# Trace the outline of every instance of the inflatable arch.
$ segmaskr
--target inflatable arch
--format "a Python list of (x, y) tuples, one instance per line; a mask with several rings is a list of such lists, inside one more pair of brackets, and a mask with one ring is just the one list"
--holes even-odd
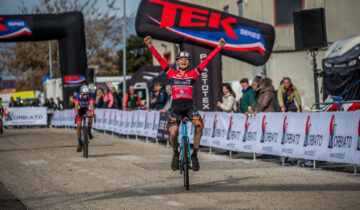
[(55, 14), (11, 15), (0, 15), (0, 42), (13, 42), (32, 41), (59, 40), (60, 61), (60, 67), (63, 85), (63, 94), (64, 104), (68, 104), (68, 96), (78, 89), (82, 82), (86, 81), (85, 77), (87, 68), (86, 43), (85, 43), (84, 20), (81, 12), (65, 12), (67, 13)]

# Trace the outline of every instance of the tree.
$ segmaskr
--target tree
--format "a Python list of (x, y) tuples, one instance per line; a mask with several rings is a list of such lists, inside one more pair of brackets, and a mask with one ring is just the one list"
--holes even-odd
[[(87, 49), (88, 65), (98, 65), (100, 70), (99, 75), (113, 75), (118, 74), (116, 49), (117, 45), (121, 44), (122, 36), (120, 23), (121, 19), (117, 19), (115, 14), (121, 9), (115, 6), (116, 0), (106, 0), (107, 10), (103, 12), (99, 12), (98, 0), (77, 1), (55, 0), (38, 0), (38, 4), (29, 12), (23, 1), (19, 9), (21, 14), (29, 14), (50, 13), (54, 14), (69, 11), (80, 11), (84, 14), (85, 28), (85, 32)], [(28, 42), (6, 43), (1, 43), (0, 58), (0, 71), (6, 71), (17, 77), (17, 90), (39, 89), (42, 90), (42, 76), (49, 76), (49, 44), (47, 40), (40, 42)], [(59, 61), (58, 41), (52, 40), (52, 60), (54, 76), (60, 76)]]
[[(153, 64), (152, 58), (152, 54), (148, 49), (144, 42), (142, 37), (132, 35), (127, 38), (126, 49), (126, 56), (127, 64), (126, 68), (127, 72), (127, 76), (132, 74), (142, 66), (152, 66)], [(119, 50), (117, 54), (118, 54), (117, 59), (118, 57), (118, 68), (121, 74), (122, 74), (123, 66), (123, 51)]]

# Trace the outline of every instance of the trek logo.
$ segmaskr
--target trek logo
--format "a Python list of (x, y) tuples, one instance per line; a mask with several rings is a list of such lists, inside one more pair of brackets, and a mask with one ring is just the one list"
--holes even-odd
[(335, 122), (335, 115), (332, 115), (330, 123), (329, 133), (330, 131), (328, 148), (351, 148), (352, 140), (352, 136), (342, 136), (336, 135), (336, 129), (337, 125)]
[(11, 39), (21, 36), (26, 35), (31, 36), (32, 34), (31, 30), (27, 23), (22, 19), (16, 19), (4, 20), (4, 18), (2, 17), (0, 17), (0, 40)]
[[(259, 29), (246, 27), (237, 25), (237, 19), (234, 17), (222, 17), (221, 14), (202, 9), (195, 8), (178, 4), (174, 2), (170, 2), (161, 0), (149, 0), (151, 3), (163, 6), (162, 14), (160, 21), (148, 15), (148, 18), (153, 21), (161, 27), (166, 29), (176, 34), (191, 40), (194, 41), (212, 46), (218, 46), (218, 40), (223, 37), (228, 44), (223, 48), (227, 50), (244, 51), (256, 51), (264, 55), (265, 53), (265, 42)], [(180, 17), (176, 16), (180, 13)]]

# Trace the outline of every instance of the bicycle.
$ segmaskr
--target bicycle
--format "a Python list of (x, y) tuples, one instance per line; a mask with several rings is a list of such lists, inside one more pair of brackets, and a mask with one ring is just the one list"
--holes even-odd
[(87, 114), (85, 114), (81, 116), (82, 120), (81, 132), (83, 136), (83, 157), (88, 158), (89, 139), (88, 132), (88, 124), (86, 119), (89, 118), (89, 117), (85, 115)]
[(184, 188), (185, 186), (186, 190), (189, 190), (189, 169), (191, 169), (192, 160), (191, 159), (190, 145), (189, 138), (187, 134), (187, 124), (186, 126), (187, 121), (191, 121), (192, 119), (184, 117), (181, 117), (179, 120), (181, 121), (182, 131), (181, 141), (180, 150), (180, 174), (183, 174), (184, 178)]

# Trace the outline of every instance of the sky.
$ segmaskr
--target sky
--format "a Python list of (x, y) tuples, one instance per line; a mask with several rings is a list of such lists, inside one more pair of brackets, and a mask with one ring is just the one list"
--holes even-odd
[[(3, 15), (15, 14), (19, 13), (18, 9), (16, 8), (21, 4), (22, 0), (0, 0), (0, 14)], [(126, 0), (126, 15), (130, 15), (131, 14), (136, 15), (136, 12), (138, 8), (139, 4), (141, 0)], [(32, 7), (38, 3), (38, 0), (24, 0), (25, 3), (27, 7), (31, 10)], [(107, 6), (106, 5), (106, 1), (102, 0), (98, 0), (98, 6), (99, 4), (101, 10), (105, 11)], [(118, 7), (122, 7), (123, 3), (124, 0), (117, 0), (116, 2), (116, 6)], [(122, 8), (118, 15), (118, 17), (122, 17), (123, 15), (123, 11)], [(82, 1), (87, 1), (85, 0), (79, 0)]]
[[(18, 6), (20, 6), (22, 1), (22, 0), (0, 0), (0, 16), (3, 15), (8, 15), (19, 14)], [(141, 0), (125, 0), (126, 5), (126, 15), (128, 16), (130, 15), (134, 17), (136, 16), (136, 13)], [(33, 5), (37, 5), (39, 1), (37, 0), (23, 0), (25, 4), (29, 11), (35, 6)], [(100, 10), (105, 12), (107, 8), (106, 1), (102, 0), (98, 0), (98, 3)], [(8, 76), (5, 72), (1, 72), (0, 77), (3, 79), (14, 79), (14, 77), (12, 76)], [(123, 2), (124, 0), (117, 0), (115, 6), (118, 7), (122, 8)], [(120, 12), (118, 12), (117, 17), (120, 17), (119, 18), (123, 16), (123, 9), (120, 9)], [(82, 1), (87, 1), (85, 0), (79, 0)]]

